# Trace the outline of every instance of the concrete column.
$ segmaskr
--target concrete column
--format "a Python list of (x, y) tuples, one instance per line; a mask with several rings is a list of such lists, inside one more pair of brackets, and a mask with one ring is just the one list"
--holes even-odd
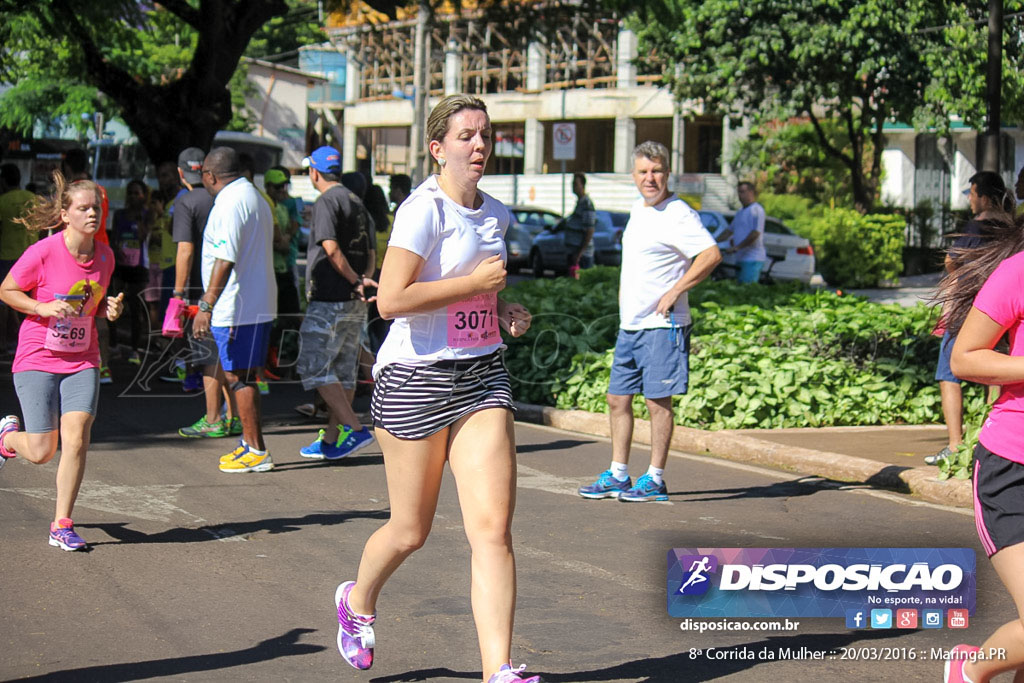
[(346, 52), (345, 72), (345, 99), (347, 103), (353, 103), (358, 101), (361, 87), (361, 65), (355, 57), (355, 52), (350, 50)]
[(537, 42), (530, 42), (527, 47), (526, 85), (527, 89), (536, 91), (543, 89), (546, 82), (546, 53), (542, 45)]
[(616, 65), (617, 79), (617, 87), (622, 88), (637, 87), (637, 69), (635, 63), (638, 53), (636, 34), (629, 29), (620, 29), (617, 40), (617, 61)]
[(615, 118), (614, 165), (615, 172), (622, 173), (632, 173), (632, 153), (636, 145), (636, 126), (633, 117), (621, 116)]
[(342, 170), (352, 170), (356, 168), (357, 162), (356, 154), (357, 148), (357, 130), (356, 126), (345, 121), (343, 127)]
[(445, 55), (444, 80), (444, 91), (446, 96), (462, 92), (462, 55), (458, 45), (454, 40), (448, 42)]
[(544, 157), (544, 125), (537, 119), (531, 117), (524, 122), (524, 174), (538, 174), (542, 172)]

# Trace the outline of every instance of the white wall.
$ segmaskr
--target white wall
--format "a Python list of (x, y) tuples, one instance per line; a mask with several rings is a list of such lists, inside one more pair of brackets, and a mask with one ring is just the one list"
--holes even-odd
[(278, 140), (286, 145), (282, 165), (289, 167), (299, 167), (305, 154), (305, 134), (307, 123), (307, 94), (310, 81), (307, 77), (279, 69), (273, 69), (257, 64), (249, 64), (248, 79), (257, 91), (245, 99), (247, 104), (256, 116), (256, 127), (253, 134)]

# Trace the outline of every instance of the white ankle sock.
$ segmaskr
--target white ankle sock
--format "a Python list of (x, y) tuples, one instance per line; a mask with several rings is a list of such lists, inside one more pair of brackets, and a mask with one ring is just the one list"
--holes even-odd
[(609, 469), (618, 481), (626, 481), (628, 478), (628, 465), (613, 461)]
[(650, 466), (647, 473), (650, 478), (659, 486), (663, 483), (663, 478), (664, 468), (661, 469)]
[(265, 450), (258, 450), (250, 446), (249, 449), (249, 453), (250, 453), (254, 455), (264, 455), (268, 452)]

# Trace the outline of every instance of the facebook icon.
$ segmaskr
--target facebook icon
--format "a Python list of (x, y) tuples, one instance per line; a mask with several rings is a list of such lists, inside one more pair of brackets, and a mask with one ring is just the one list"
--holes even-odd
[(866, 628), (866, 612), (862, 609), (848, 609), (846, 612), (846, 627), (849, 629), (859, 629)]

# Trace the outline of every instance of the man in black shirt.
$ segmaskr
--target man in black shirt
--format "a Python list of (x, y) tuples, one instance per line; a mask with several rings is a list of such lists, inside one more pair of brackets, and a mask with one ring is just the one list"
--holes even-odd
[(299, 451), (302, 456), (317, 459), (338, 459), (363, 448), (373, 442), (372, 433), (361, 425), (350, 404), (355, 390), (360, 335), (367, 317), (364, 287), (377, 287), (372, 277), (375, 265), (374, 243), (369, 217), (360, 200), (340, 183), (340, 154), (333, 147), (321, 147), (303, 162), (309, 169), (311, 182), (321, 194), (313, 206), (307, 261), (306, 283), (307, 309), (300, 331), (300, 347), (297, 370), (305, 390), (316, 389), (326, 402), (329, 410), (328, 423), (311, 444)]

